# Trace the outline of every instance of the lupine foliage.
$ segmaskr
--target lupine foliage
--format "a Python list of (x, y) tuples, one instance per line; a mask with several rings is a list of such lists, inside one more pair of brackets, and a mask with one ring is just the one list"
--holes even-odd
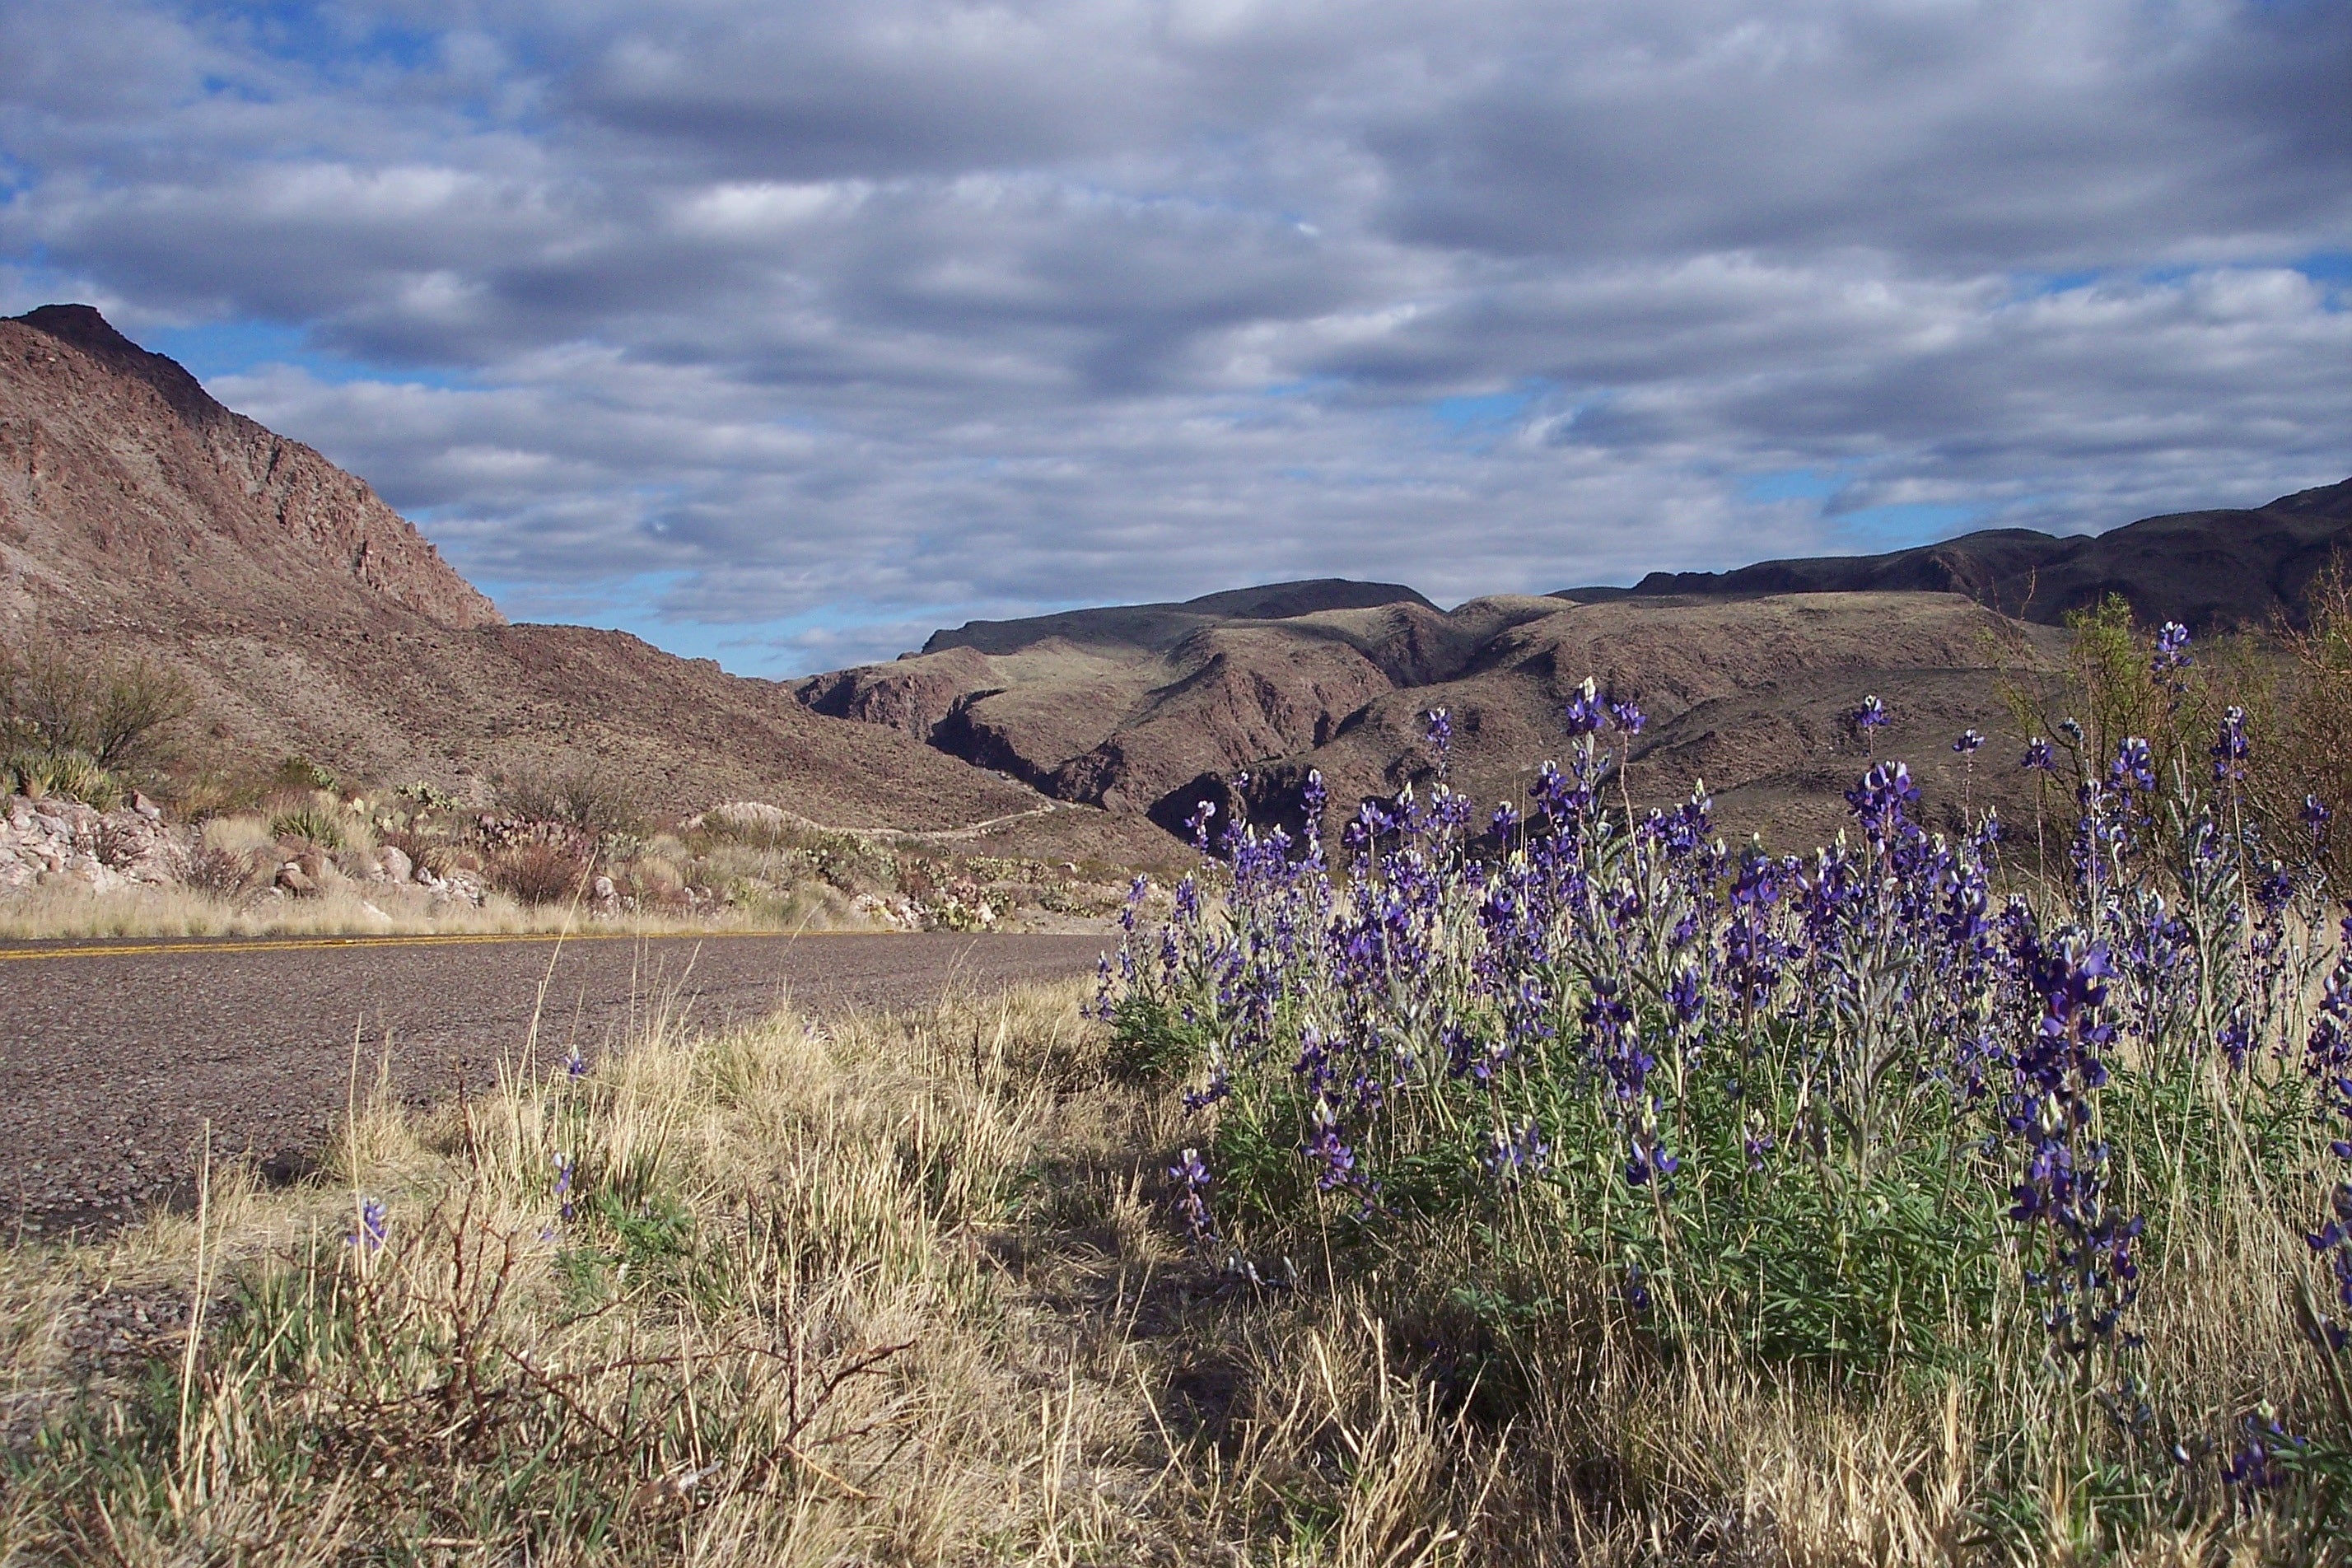
[[(2180, 742), (2198, 666), (2185, 630), (2135, 643), (2163, 745), (2074, 725), (1978, 766), (2074, 767), (2071, 817), (2038, 877), (2003, 868), (2003, 824), (1986, 813), (1959, 837), (1928, 833), (1905, 764), (1874, 761), (1848, 794), (1852, 827), (1806, 857), (1724, 843), (1703, 789), (1673, 808), (1638, 808), (1623, 764), (1641, 710), (1588, 684), (1566, 708), (1564, 761), (1543, 770), (1526, 805), (1481, 812), (1446, 783), (1447, 715), (1429, 715), (1435, 778), (1357, 811), (1337, 845), (1196, 818), (1202, 868), (1178, 886), (1169, 924), (1130, 935), (1103, 976), (1102, 1008), (1133, 1071), (1187, 1075), (1201, 1136), (1170, 1175), (1198, 1244), (1375, 1291), (1446, 1368), (1470, 1366), (1489, 1405), (1578, 1363), (1580, 1346), (1632, 1342), (1662, 1365), (1723, 1359), (1864, 1398), (1900, 1379), (1948, 1379), (2016, 1415), (2018, 1437), (1985, 1454), (1978, 1510), (1991, 1540), (2032, 1534), (2009, 1491), (2060, 1466), (2095, 1537), (2131, 1521), (2245, 1518), (2264, 1510), (2344, 1522), (2352, 1458), (2352, 914), (2326, 880), (2331, 811), (2315, 795), (2284, 833), (2250, 808), (2246, 714), (2221, 708), (2195, 749)], [(2244, 1204), (2272, 1236), (2298, 1236), (2291, 1258), (2308, 1379), (2250, 1396), (2221, 1421), (2173, 1399), (2140, 1300), (2185, 1215)], [(1846, 717), (1865, 744), (1887, 716), (1871, 697)]]

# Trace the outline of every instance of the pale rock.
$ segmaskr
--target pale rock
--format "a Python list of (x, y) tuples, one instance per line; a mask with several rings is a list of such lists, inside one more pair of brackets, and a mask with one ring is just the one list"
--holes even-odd
[(396, 846), (385, 845), (377, 851), (376, 863), (383, 879), (396, 884), (405, 884), (411, 880), (415, 868), (410, 857)]

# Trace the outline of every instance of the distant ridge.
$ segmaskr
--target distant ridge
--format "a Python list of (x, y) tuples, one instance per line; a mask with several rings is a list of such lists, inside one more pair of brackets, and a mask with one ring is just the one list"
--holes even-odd
[(1437, 606), (1418, 592), (1405, 585), (1328, 578), (1289, 582), (1217, 592), (1186, 601), (1084, 609), (1006, 621), (972, 620), (961, 627), (933, 632), (920, 651), (925, 655), (964, 647), (986, 654), (1009, 653), (1053, 637), (1079, 644), (1112, 644), (1165, 648), (1202, 626), (1232, 619), (1267, 620), (1292, 619), (1320, 613), (1410, 604), (1435, 612)]
[(1772, 560), (1722, 573), (1652, 573), (1630, 589), (1569, 589), (1554, 596), (1586, 603), (1632, 596), (1742, 597), (1778, 594), (1883, 591), (1958, 593), (2022, 620), (2055, 625), (2071, 612), (2120, 594), (2146, 621), (2179, 621), (2199, 629), (2266, 624), (2276, 613), (2293, 614), (2311, 582), (2338, 552), (2352, 550), (2352, 479), (2282, 497), (2260, 508), (2203, 510), (2149, 517), (2100, 534), (2062, 537), (2022, 529), (1981, 531), (1927, 546), (1878, 554)]
[(2020, 787), (2011, 769), (1971, 778), (1948, 744), (1961, 729), (1979, 729), (2003, 749), (2024, 743), (1998, 693), (1997, 672), (2061, 680), (2064, 613), (2120, 593), (2148, 620), (2260, 625), (2293, 609), (2318, 571), (2352, 542), (2352, 480), (2247, 508), (2154, 517), (2090, 538), (2000, 529), (1888, 554), (1765, 562), (1728, 573), (1652, 574), (1634, 587), (1570, 589), (1547, 597), (1491, 596), (1442, 611), (1411, 588), (1334, 579), (1244, 589), (1173, 603), (1104, 607), (943, 630), (898, 660), (806, 678), (795, 689), (818, 712), (892, 729), (1061, 799), (1137, 815), (1178, 833), (1202, 800), (1236, 809), (1235, 778), (1245, 774), (1252, 815), (1299, 826), (1307, 771), (1319, 771), (1338, 808), (1425, 776), (1434, 762), (1422, 736), (1423, 712), (1443, 706), (1453, 713), (1453, 777), (1483, 802), (1521, 796), (1536, 763), (1560, 752), (1559, 705), (1590, 675), (1650, 712), (1635, 772), (1657, 795), (1707, 784), (1733, 825), (1813, 834), (1836, 830), (1858, 753), (1837, 717), (1874, 691), (1900, 716), (1892, 736), (1925, 784), (1986, 802)]

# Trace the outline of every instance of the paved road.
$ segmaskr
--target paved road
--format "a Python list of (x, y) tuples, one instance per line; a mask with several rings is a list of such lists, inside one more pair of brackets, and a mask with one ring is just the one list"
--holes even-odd
[(992, 986), (1088, 973), (1107, 942), (1098, 936), (882, 936), (528, 939), (397, 938), (260, 942), (186, 941), (0, 944), (0, 1237), (106, 1226), (188, 1187), (204, 1122), (211, 1121), (215, 1150), (249, 1153), (282, 1173), (322, 1142), (346, 1106), (355, 1031), (365, 1077), (387, 1056), (396, 1091), (414, 1101), (490, 1080), (500, 1055), (524, 1044), (538, 1008), (541, 1054), (559, 1058), (575, 1040), (590, 1056), (626, 1033), (633, 1010), (672, 989), (692, 1021), (707, 1026), (770, 1014), (786, 994), (803, 1011), (927, 1005), (950, 985)]

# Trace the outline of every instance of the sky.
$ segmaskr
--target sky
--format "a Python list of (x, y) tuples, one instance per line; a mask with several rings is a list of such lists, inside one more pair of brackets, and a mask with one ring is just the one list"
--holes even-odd
[(376, 5), (0, 0), (0, 314), (75, 299), (195, 371), (217, 397), (360, 473), (513, 617), (614, 626), (748, 674), (783, 675), (893, 657), (939, 625), (1326, 574), (1407, 582), (1445, 604), (1797, 553), (1895, 548), (1988, 525), (2093, 531), (2166, 510), (2248, 504), (2352, 474), (2352, 6), (2342, 0), (393, 0)]

